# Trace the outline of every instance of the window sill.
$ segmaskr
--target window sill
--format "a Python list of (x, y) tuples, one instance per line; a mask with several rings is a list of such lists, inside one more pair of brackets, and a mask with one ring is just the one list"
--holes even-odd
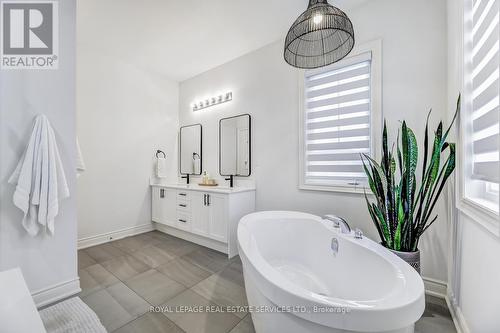
[(361, 187), (336, 186), (316, 185), (310, 185), (302, 184), (298, 186), (299, 190), (314, 191), (327, 192), (348, 193), (355, 194), (359, 194), (363, 195), (366, 192), (367, 195), (373, 195), (370, 189), (369, 188)]
[(467, 198), (463, 198), (457, 202), (457, 209), (468, 217), (491, 233), (500, 238), (500, 223), (498, 214), (479, 205), (473, 201)]

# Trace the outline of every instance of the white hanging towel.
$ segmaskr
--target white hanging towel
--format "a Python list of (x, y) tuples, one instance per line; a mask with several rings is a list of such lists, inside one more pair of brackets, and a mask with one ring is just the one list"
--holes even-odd
[(80, 146), (78, 138), (76, 138), (76, 142), (77, 156), (76, 165), (77, 177), (79, 177), (85, 170), (86, 169), (83, 157)]
[(40, 230), (40, 225), (47, 228), (51, 234), (54, 234), (54, 221), (59, 211), (59, 201), (70, 196), (70, 194), (59, 153), (54, 132), (47, 118), (43, 114), (35, 118), (35, 123), (31, 137), (24, 154), (8, 182), (17, 186), (12, 199), (14, 204), (25, 213), (21, 224), (31, 236), (36, 236)]
[(158, 156), (157, 158), (156, 165), (156, 176), (159, 178), (166, 178), (167, 176), (167, 161), (165, 157)]
[(194, 159), (193, 160), (193, 174), (201, 174), (201, 160), (198, 158)]

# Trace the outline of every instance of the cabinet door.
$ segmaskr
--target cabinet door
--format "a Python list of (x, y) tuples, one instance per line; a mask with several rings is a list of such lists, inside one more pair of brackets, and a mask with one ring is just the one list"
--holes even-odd
[(227, 235), (228, 231), (227, 224), (227, 198), (225, 195), (215, 194), (208, 194), (208, 201), (207, 203), (209, 212), (208, 217), (208, 231), (209, 237), (217, 240), (223, 242), (227, 242)]
[(154, 222), (171, 225), (175, 225), (176, 221), (176, 193), (174, 190), (163, 188), (157, 187), (153, 187), (152, 192), (152, 219)]
[(177, 212), (176, 194), (176, 190), (170, 189), (165, 189), (164, 205), (165, 213), (166, 218), (165, 223), (172, 226), (176, 224)]
[(162, 198), (160, 198), (160, 188), (158, 187), (152, 187), (152, 221), (156, 222), (161, 223), (164, 218), (163, 214), (162, 213)]
[(192, 232), (200, 235), (207, 236), (208, 234), (208, 213), (209, 215), (208, 207), (206, 204), (206, 193), (192, 191), (191, 196), (192, 218)]

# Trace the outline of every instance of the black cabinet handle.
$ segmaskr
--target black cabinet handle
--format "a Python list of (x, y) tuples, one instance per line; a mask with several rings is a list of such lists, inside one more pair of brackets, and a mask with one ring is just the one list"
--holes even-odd
[(183, 219), (178, 219), (179, 222), (186, 223), (187, 221)]
[(179, 196), (187, 196), (187, 194), (185, 193), (179, 193)]
[(207, 196), (208, 195), (204, 194), (204, 206), (208, 205), (207, 204)]
[(211, 195), (207, 194), (207, 206), (210, 206), (210, 196)]
[(158, 194), (160, 194), (160, 198), (165, 198), (165, 189), (160, 189), (160, 193)]
[(187, 207), (187, 205), (185, 204), (179, 204), (180, 207)]

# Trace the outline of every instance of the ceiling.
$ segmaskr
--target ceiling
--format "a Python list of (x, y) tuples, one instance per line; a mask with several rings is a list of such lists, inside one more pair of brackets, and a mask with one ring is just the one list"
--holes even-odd
[[(292, 23), (307, 6), (308, 0), (142, 0), (78, 0), (78, 51), (88, 55), (96, 51), (101, 56), (115, 57), (119, 61), (129, 62), (140, 66), (145, 70), (158, 72), (173, 80), (180, 82), (239, 57), (280, 39), (284, 39), (285, 35)], [(330, 3), (346, 11), (367, 0), (330, 0)]]

